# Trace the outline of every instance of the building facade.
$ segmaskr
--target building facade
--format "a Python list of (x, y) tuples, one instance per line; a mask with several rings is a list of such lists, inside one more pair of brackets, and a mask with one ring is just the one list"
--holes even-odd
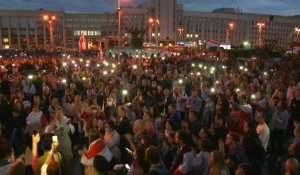
[[(204, 46), (208, 41), (225, 42), (234, 45), (238, 45), (242, 43), (249, 43), (251, 46), (274, 45), (284, 48), (289, 48), (292, 42), (299, 38), (294, 28), (300, 28), (300, 16), (284, 16), (244, 13), (238, 9), (218, 9), (211, 12), (207, 12), (185, 11), (183, 4), (178, 4), (176, 0), (151, 0), (136, 7), (121, 7), (121, 42), (123, 46), (127, 43), (131, 41), (131, 35), (134, 30), (139, 31), (139, 37), (143, 38), (143, 41), (149, 45), (159, 46), (173, 44), (185, 44), (197, 46)], [(117, 12), (113, 13), (92, 14), (88, 13), (77, 13), (61, 11), (49, 11), (40, 9), (38, 10), (0, 10), (0, 48), (32, 49), (36, 48), (50, 50), (50, 48), (78, 49), (78, 42), (81, 34), (84, 33), (86, 37), (88, 48), (92, 48), (97, 46), (100, 41), (106, 47), (114, 47), (113, 41), (118, 40), (118, 17)], [(55, 16), (55, 20), (50, 22), (44, 19), (44, 15)]]

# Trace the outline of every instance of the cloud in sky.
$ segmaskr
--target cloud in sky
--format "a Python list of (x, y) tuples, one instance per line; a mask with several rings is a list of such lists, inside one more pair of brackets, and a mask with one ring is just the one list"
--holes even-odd
[[(203, 11), (208, 12), (218, 8), (226, 7), (241, 8), (245, 12), (258, 13), (262, 13), (280, 15), (293, 15), (300, 14), (300, 0), (176, 0), (180, 3), (184, 4), (184, 9), (189, 10), (199, 11)], [(0, 8), (5, 9), (38, 9), (42, 8), (47, 9), (58, 10), (63, 9), (67, 11), (88, 12), (95, 12), (93, 13), (102, 12), (115, 11), (117, 4), (117, 0), (0, 0)], [(134, 6), (146, 1), (148, 0), (122, 0), (122, 5), (130, 5)]]

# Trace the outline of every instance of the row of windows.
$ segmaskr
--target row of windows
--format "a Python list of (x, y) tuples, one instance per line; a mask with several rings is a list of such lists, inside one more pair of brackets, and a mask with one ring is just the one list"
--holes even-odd
[(87, 36), (100, 36), (101, 35), (101, 31), (95, 31), (87, 30), (89, 31), (85, 30), (75, 30), (73, 33), (74, 36), (81, 36), (79, 35), (83, 34)]

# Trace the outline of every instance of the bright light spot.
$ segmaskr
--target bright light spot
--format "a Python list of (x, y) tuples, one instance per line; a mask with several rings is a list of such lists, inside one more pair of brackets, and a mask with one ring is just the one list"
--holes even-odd
[(255, 99), (256, 97), (255, 93), (254, 95), (253, 93), (251, 96), (251, 99)]
[(215, 88), (211, 88), (211, 92), (214, 93), (215, 93)]
[(128, 93), (128, 91), (127, 90), (123, 90), (122, 93), (123, 95), (127, 95)]
[(86, 79), (86, 77), (84, 77), (81, 79), (85, 81)]
[(137, 69), (137, 65), (133, 65), (133, 69)]
[(100, 67), (100, 64), (97, 64), (97, 67)]
[(242, 66), (239, 67), (240, 71), (241, 70), (245, 68)]
[(67, 83), (66, 79), (62, 79), (62, 83), (66, 84)]
[(183, 82), (183, 80), (181, 79), (179, 79), (179, 83), (182, 84)]
[(29, 79), (33, 79), (33, 75), (29, 75), (28, 78)]
[(196, 64), (192, 63), (192, 67), (195, 67), (195, 65)]
[(67, 63), (65, 62), (63, 62), (63, 66), (67, 66)]
[(106, 75), (107, 75), (107, 71), (103, 71), (103, 74)]

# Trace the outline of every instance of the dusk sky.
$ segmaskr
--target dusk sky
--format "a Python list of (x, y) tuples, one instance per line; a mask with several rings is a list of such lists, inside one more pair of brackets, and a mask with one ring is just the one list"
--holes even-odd
[[(215, 9), (223, 7), (231, 7), (236, 8), (239, 6), (244, 12), (259, 13), (279, 15), (300, 15), (300, 0), (178, 0), (178, 3), (184, 4), (184, 9), (198, 11), (209, 12)], [(40, 8), (56, 10), (63, 9), (67, 11), (80, 12), (90, 12), (94, 13), (103, 12), (110, 12), (116, 9), (117, 0), (0, 0), (0, 8), (5, 9), (38, 9)], [(121, 0), (123, 5), (128, 5), (135, 6), (148, 0)]]

